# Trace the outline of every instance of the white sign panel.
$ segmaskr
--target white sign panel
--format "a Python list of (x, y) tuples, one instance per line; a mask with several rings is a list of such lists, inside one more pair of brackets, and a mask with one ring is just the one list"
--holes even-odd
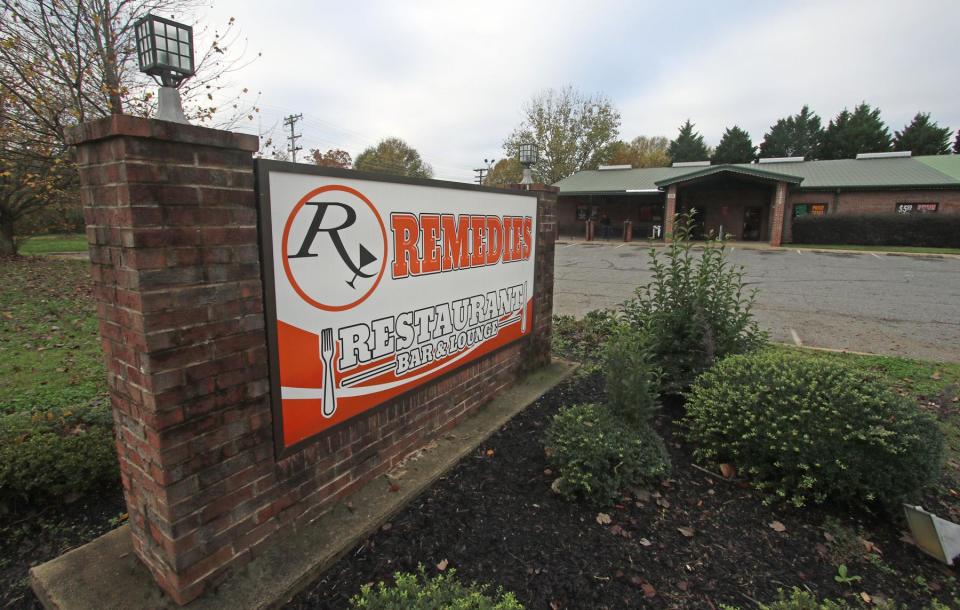
[(464, 184), (375, 176), (355, 172), (258, 160), (258, 185), (274, 403), (275, 432), (283, 452), (467, 363), (530, 334), (532, 327), (536, 217), (536, 198), (527, 192), (486, 189)]

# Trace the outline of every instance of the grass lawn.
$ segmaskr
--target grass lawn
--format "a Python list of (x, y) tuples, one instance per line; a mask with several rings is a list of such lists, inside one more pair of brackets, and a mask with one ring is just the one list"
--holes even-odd
[(94, 304), (90, 292), (89, 263), (82, 261), (29, 257), (0, 262), (0, 356), (0, 414), (33, 409), (69, 408), (79, 403), (85, 403), (106, 393), (106, 384)]
[(86, 252), (88, 244), (85, 234), (67, 234), (43, 235), (26, 238), (20, 246), (19, 253), (23, 255), (34, 255), (69, 252)]
[(931, 254), (949, 254), (960, 255), (960, 249), (956, 248), (944, 248), (899, 246), (847, 245), (795, 244), (790, 243), (783, 246), (785, 248), (814, 249), (828, 249), (862, 251), (893, 252)]

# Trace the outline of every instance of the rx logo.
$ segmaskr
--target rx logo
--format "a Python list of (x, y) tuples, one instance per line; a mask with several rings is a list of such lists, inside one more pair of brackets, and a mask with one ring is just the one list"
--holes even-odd
[(387, 256), (386, 229), (378, 212), (369, 199), (353, 188), (341, 185), (330, 185), (308, 192), (293, 208), (285, 225), (282, 240), (283, 267), (292, 288), (303, 300), (317, 308), (329, 311), (340, 311), (353, 308), (372, 294), (382, 277)]

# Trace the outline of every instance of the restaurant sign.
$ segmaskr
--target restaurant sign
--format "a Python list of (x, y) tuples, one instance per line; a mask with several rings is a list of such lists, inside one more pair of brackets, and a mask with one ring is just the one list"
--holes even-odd
[(483, 188), (461, 183), (410, 179), (263, 160), (257, 162), (257, 175), (275, 434), (280, 455), (409, 391), (530, 334), (532, 327), (537, 198), (528, 192)]

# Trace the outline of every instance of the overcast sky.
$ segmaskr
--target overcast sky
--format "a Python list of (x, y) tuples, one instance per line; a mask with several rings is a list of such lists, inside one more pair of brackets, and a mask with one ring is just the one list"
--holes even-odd
[(441, 179), (471, 181), (484, 158), (502, 158), (502, 142), (520, 121), (522, 105), (537, 91), (570, 84), (584, 92), (608, 95), (622, 114), (621, 139), (650, 134), (675, 137), (678, 125), (689, 117), (711, 145), (716, 145), (725, 127), (740, 124), (758, 144), (771, 123), (808, 103), (826, 122), (844, 108), (865, 101), (880, 107), (892, 134), (920, 111), (930, 112), (940, 125), (960, 129), (960, 1), (911, 1), (735, 2), (634, 1), (546, 2), (369, 1), (339, 2), (217, 0), (202, 21), (215, 25), (235, 16), (249, 42), (250, 54), (261, 51), (263, 56), (232, 79), (260, 93), (261, 117), (240, 129), (254, 133), (281, 124), (283, 115), (302, 113), (303, 149), (341, 147), (354, 156), (383, 137), (399, 136), (418, 149)]

